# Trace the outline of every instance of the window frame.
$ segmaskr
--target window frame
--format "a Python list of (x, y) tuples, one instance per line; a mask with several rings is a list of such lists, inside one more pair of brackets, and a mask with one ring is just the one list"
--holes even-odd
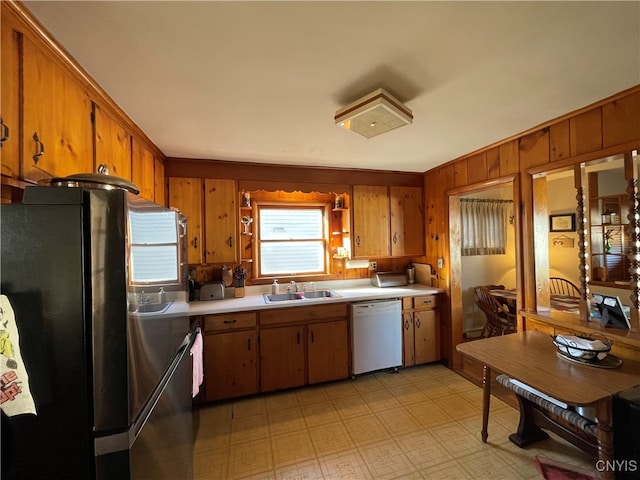
[[(302, 202), (258, 200), (254, 202), (255, 208), (254, 213), (256, 217), (254, 225), (253, 266), (253, 276), (255, 280), (267, 280), (285, 278), (294, 280), (295, 279), (299, 280), (307, 278), (314, 278), (330, 276), (332, 273), (332, 265), (330, 252), (331, 238), (330, 226), (331, 204), (323, 202)], [(261, 245), (260, 224), (261, 209), (265, 208), (298, 209), (300, 210), (307, 209), (321, 210), (322, 215), (322, 239), (324, 263), (324, 272), (301, 272), (293, 274), (263, 274), (262, 271)], [(284, 242), (286, 241), (270, 240), (267, 243)]]

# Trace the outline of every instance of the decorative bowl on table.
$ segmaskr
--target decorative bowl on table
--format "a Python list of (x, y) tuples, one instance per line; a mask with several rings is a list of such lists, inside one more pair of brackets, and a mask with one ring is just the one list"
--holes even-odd
[(597, 362), (605, 359), (611, 350), (612, 342), (604, 337), (596, 339), (589, 337), (570, 335), (552, 335), (553, 342), (560, 354), (570, 359), (593, 362)]

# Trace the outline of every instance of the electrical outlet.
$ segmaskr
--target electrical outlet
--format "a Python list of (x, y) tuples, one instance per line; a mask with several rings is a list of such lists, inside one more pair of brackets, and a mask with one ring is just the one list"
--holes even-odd
[(443, 258), (438, 258), (437, 263), (437, 265), (438, 269), (442, 269), (443, 268), (443, 264), (444, 260)]
[(377, 262), (373, 261), (369, 263), (369, 269), (372, 270), (377, 270)]

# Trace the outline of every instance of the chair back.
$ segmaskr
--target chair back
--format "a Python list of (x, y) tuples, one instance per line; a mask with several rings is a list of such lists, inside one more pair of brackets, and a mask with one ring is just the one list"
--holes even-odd
[(502, 335), (516, 332), (517, 320), (516, 315), (510, 312), (508, 307), (502, 305), (495, 296), (490, 293), (490, 290), (505, 289), (502, 285), (488, 285), (474, 287), (476, 298), (476, 303), (486, 316), (486, 321), (483, 332), (483, 337), (488, 337)]
[(551, 277), (549, 285), (550, 285), (550, 293), (552, 294), (569, 296), (574, 297), (580, 297), (580, 290), (575, 284), (568, 280), (560, 277)]

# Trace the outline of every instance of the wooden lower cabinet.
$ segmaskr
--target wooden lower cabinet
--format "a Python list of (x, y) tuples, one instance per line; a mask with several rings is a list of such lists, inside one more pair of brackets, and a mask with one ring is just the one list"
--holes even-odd
[(238, 313), (232, 314), (206, 315), (203, 321), (204, 339), (204, 366), (205, 400), (210, 401), (243, 396), (258, 393), (258, 348), (255, 313)]
[(290, 388), (298, 386), (348, 378), (349, 368), (348, 303), (333, 303), (332, 304), (301, 307), (263, 310), (259, 313), (260, 335), (260, 385), (263, 392)]
[(303, 325), (261, 329), (260, 334), (260, 357), (261, 391), (270, 391), (299, 386), (305, 384), (305, 355), (304, 348), (305, 338)]
[(408, 297), (403, 299), (403, 310), (402, 314), (403, 324), (403, 363), (405, 367), (438, 361), (440, 360), (439, 328), (439, 314), (437, 308), (436, 295), (424, 295), (415, 297)]
[(308, 384), (324, 382), (348, 377), (349, 369), (348, 330), (346, 320), (332, 322), (309, 324), (307, 337), (308, 345)]

